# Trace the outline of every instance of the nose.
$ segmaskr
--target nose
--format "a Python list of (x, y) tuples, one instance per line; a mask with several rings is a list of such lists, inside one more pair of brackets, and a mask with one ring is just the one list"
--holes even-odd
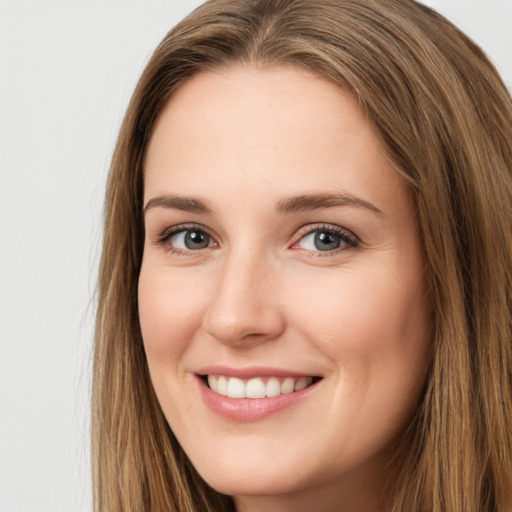
[(280, 284), (269, 264), (262, 258), (254, 255), (238, 257), (234, 254), (225, 260), (217, 278), (217, 285), (211, 302), (204, 317), (203, 324), (204, 330), (210, 335), (222, 343), (234, 346), (248, 346), (275, 339), (282, 333), (285, 324), (283, 313), (279, 305), (280, 301)]

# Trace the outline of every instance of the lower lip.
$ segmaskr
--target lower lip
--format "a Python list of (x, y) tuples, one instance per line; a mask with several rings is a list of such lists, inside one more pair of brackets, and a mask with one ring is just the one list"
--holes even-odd
[(204, 382), (200, 377), (197, 377), (201, 394), (204, 401), (209, 408), (216, 413), (228, 419), (237, 421), (246, 422), (256, 421), (265, 419), (296, 404), (305, 398), (318, 387), (319, 381), (302, 390), (277, 396), (257, 399), (236, 399), (221, 395), (212, 391)]

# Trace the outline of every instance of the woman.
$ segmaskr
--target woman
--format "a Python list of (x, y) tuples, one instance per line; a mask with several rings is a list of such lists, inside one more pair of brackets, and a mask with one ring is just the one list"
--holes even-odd
[(147, 65), (128, 108), (115, 153), (108, 185), (104, 247), (100, 274), (93, 403), (93, 443), (96, 510), (105, 511), (243, 511), (507, 511), (512, 507), (512, 264), (512, 107), (510, 97), (495, 70), (476, 46), (441, 16), (411, 0), (277, 0), (213, 0), (204, 4), (168, 34)]

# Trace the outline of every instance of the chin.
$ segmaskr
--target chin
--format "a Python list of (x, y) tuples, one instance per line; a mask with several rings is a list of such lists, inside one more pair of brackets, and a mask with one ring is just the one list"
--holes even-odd
[(233, 469), (224, 470), (220, 467), (200, 473), (207, 484), (219, 493), (234, 496), (262, 496), (283, 495), (291, 493), (298, 489), (304, 488), (304, 484), (301, 479), (290, 479), (289, 473), (277, 475), (272, 472), (267, 471), (268, 468), (262, 468), (258, 471), (249, 471), (231, 470)]

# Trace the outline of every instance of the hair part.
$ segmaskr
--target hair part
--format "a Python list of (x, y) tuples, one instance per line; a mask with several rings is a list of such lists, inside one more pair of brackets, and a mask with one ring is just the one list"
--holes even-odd
[(471, 512), (507, 512), (512, 506), (512, 150), (512, 101), (498, 74), (479, 48), (442, 16), (410, 0), (210, 0), (193, 12), (163, 39), (144, 70), (126, 113), (113, 158), (107, 187), (105, 227), (99, 278), (93, 389), (93, 470), (96, 512), (190, 512), (235, 510), (232, 500), (211, 490), (192, 467), (167, 424), (153, 392), (143, 348), (138, 317), (137, 288), (143, 250), (142, 204), (145, 151), (159, 113), (177, 88), (198, 72), (221, 70), (240, 63), (263, 67), (296, 66), (313, 72), (353, 94), (377, 129), (385, 152), (413, 191), (424, 252), (433, 314), (433, 359), (422, 402), (397, 448), (397, 466), (390, 492), (389, 511), (440, 512), (447, 510)]

